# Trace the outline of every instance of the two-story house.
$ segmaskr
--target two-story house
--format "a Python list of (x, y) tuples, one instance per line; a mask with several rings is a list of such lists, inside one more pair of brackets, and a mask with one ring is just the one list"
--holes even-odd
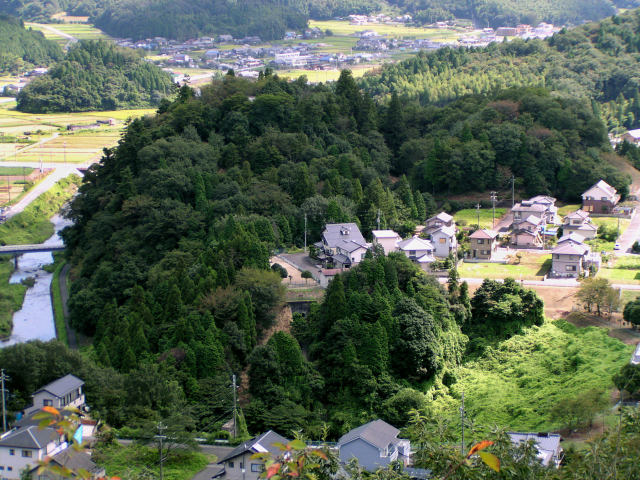
[(546, 218), (547, 206), (540, 203), (536, 203), (529, 200), (523, 200), (523, 201), (515, 204), (512, 209), (513, 219), (512, 228), (515, 229), (521, 223), (525, 221), (532, 216), (539, 218), (541, 222), (546, 222)]
[(556, 205), (555, 207), (556, 198), (545, 195), (538, 195), (529, 199), (528, 202), (535, 204), (541, 205), (545, 208), (543, 217), (547, 224), (559, 224), (560, 220), (558, 216), (558, 209)]
[(415, 236), (408, 239), (398, 242), (397, 247), (398, 250), (403, 252), (407, 257), (419, 265), (423, 270), (428, 271), (433, 263), (435, 262), (434, 253), (434, 246), (430, 241), (422, 239), (417, 236)]
[(530, 215), (524, 219), (521, 219), (516, 225), (514, 221), (514, 227), (512, 233), (511, 240), (514, 245), (519, 248), (539, 248), (543, 246), (541, 231), (545, 224), (543, 218), (534, 215)]
[(25, 410), (25, 415), (40, 409), (44, 406), (52, 406), (58, 409), (62, 409), (68, 406), (79, 408), (83, 406), (85, 402), (85, 397), (83, 391), (84, 382), (73, 375), (69, 374), (48, 384), (38, 390), (32, 395), (33, 399), (33, 405)]
[(434, 257), (446, 258), (451, 254), (456, 255), (458, 246), (457, 242), (455, 225), (450, 226), (443, 226), (439, 227), (430, 234), (431, 242), (434, 247)]
[(11, 430), (0, 437), (0, 478), (7, 479), (20, 479), (22, 470), (29, 467), (33, 467), (47, 456), (52, 456), (67, 448), (67, 444), (63, 441), (63, 437), (53, 428), (40, 429), (34, 425)]
[(257, 453), (270, 453), (274, 458), (283, 452), (275, 444), (283, 444), (285, 445), (291, 441), (276, 433), (270, 430), (267, 432), (239, 445), (217, 462), (225, 468), (221, 476), (223, 478), (249, 480), (257, 480), (264, 469), (264, 461), (250, 458)]
[(550, 276), (564, 278), (576, 278), (585, 273), (590, 264), (595, 263), (599, 264), (598, 254), (591, 255), (591, 251), (589, 246), (580, 242), (575, 238), (566, 238), (560, 239), (557, 246), (552, 251), (552, 263)]
[(373, 241), (372, 243), (374, 246), (379, 245), (383, 248), (385, 256), (392, 252), (396, 251), (398, 243), (402, 240), (399, 234), (392, 230), (372, 230)]
[(318, 258), (326, 264), (332, 264), (337, 268), (348, 268), (359, 263), (364, 257), (368, 249), (368, 246), (358, 227), (355, 223), (341, 223), (339, 224), (327, 224), (322, 234), (322, 240), (314, 245), (319, 252)]
[(589, 213), (583, 210), (578, 210), (565, 216), (563, 223), (563, 234), (575, 233), (588, 240), (596, 237), (597, 231), (597, 226), (592, 223)]
[(483, 229), (481, 230), (477, 230), (469, 236), (470, 242), (470, 255), (472, 259), (487, 260), (491, 260), (498, 246), (497, 237), (498, 233), (492, 230)]
[(425, 224), (425, 228), (422, 233), (429, 236), (435, 231), (442, 227), (455, 227), (454, 218), (450, 215), (445, 212), (440, 212), (440, 213), (426, 220)]
[(582, 194), (582, 209), (587, 212), (599, 214), (610, 214), (619, 201), (620, 197), (615, 188), (601, 180)]
[(391, 462), (399, 460), (408, 465), (410, 458), (410, 441), (398, 438), (399, 430), (382, 420), (375, 420), (352, 430), (341, 437), (338, 442), (339, 457), (341, 464), (346, 464), (353, 458), (357, 459), (360, 466), (369, 471), (373, 471), (386, 466)]

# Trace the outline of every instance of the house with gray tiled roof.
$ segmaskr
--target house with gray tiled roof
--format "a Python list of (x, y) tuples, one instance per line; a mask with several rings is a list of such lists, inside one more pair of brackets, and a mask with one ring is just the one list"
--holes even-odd
[(317, 256), (325, 265), (332, 264), (338, 268), (348, 268), (359, 263), (364, 257), (369, 247), (358, 227), (355, 223), (340, 223), (338, 224), (326, 224), (322, 236), (322, 240), (314, 244)]
[(264, 469), (264, 464), (263, 460), (251, 458), (255, 453), (268, 453), (273, 457), (280, 455), (282, 451), (276, 444), (286, 444), (291, 441), (271, 430), (257, 436), (250, 440), (239, 445), (217, 462), (224, 468), (217, 476), (223, 478), (249, 480), (257, 480)]
[(588, 270), (592, 265), (599, 269), (601, 260), (599, 254), (591, 251), (590, 247), (579, 240), (578, 235), (571, 238), (567, 238), (563, 237), (552, 251), (552, 266), (549, 274), (551, 277), (564, 278), (576, 278), (584, 274), (588, 274)]
[(595, 238), (597, 233), (597, 226), (592, 223), (589, 213), (583, 210), (577, 210), (565, 216), (563, 222), (563, 234), (575, 233), (587, 240)]
[(84, 382), (73, 375), (69, 374), (42, 387), (32, 394), (33, 400), (33, 405), (24, 411), (26, 415), (40, 409), (44, 406), (52, 406), (58, 409), (62, 409), (68, 406), (79, 408), (83, 406), (85, 402), (85, 397), (83, 391)]
[(410, 441), (398, 438), (399, 430), (382, 420), (378, 419), (356, 428), (343, 435), (338, 441), (339, 459), (342, 464), (347, 464), (352, 458), (356, 458), (360, 466), (369, 471), (374, 471), (381, 467), (385, 467), (390, 463), (397, 460), (402, 461), (405, 465), (409, 463), (410, 455)]
[[(93, 462), (90, 455), (82, 451), (77, 451), (71, 448), (68, 448), (52, 456), (49, 461), (49, 465), (70, 469), (73, 472), (78, 472), (82, 470), (88, 472), (90, 480), (102, 478), (105, 476), (105, 469)], [(38, 473), (39, 467), (38, 465), (29, 472), (33, 480), (56, 480), (59, 478), (57, 475), (46, 472)], [(79, 478), (79, 475), (72, 475), (72, 478)]]
[(562, 447), (560, 445), (561, 435), (553, 433), (530, 433), (508, 432), (511, 441), (514, 446), (518, 446), (522, 443), (533, 441), (538, 452), (537, 457), (543, 466), (548, 466), (559, 467), (564, 456)]
[(469, 236), (470, 242), (470, 253), (472, 259), (491, 260), (498, 246), (497, 238), (498, 234), (496, 231), (484, 229), (479, 229)]
[(52, 428), (39, 429), (38, 426), (31, 425), (27, 427), (10, 430), (0, 437), (0, 477), (8, 479), (19, 479), (22, 469), (36, 466), (37, 462), (48, 456), (55, 455), (68, 447), (62, 436)]

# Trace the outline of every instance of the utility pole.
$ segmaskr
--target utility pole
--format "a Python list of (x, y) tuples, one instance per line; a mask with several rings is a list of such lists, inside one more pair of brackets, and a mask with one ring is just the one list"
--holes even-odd
[(160, 480), (163, 480), (163, 440), (167, 438), (163, 433), (167, 427), (160, 421), (157, 426), (159, 434), (155, 436), (159, 441), (159, 466)]
[[(233, 418), (234, 438), (238, 437), (237, 436), (237, 417), (236, 396), (236, 376), (234, 373), (232, 377), (233, 399)], [(306, 247), (305, 250), (306, 252)]]
[[(304, 251), (306, 254), (307, 250), (307, 215), (305, 212), (304, 219)], [(235, 374), (234, 376), (234, 386), (235, 384)], [(234, 396), (235, 394), (235, 386), (234, 388)]]
[(464, 420), (465, 416), (464, 401), (464, 392), (462, 392), (462, 401), (461, 406), (459, 409), (461, 417), (461, 430), (462, 434), (461, 441), (461, 454), (464, 458), (465, 454), (465, 450), (464, 431)]
[(3, 428), (3, 433), (7, 431), (6, 424), (6, 408), (5, 385), (5, 381), (10, 379), (5, 373), (5, 369), (0, 369), (0, 377), (2, 393), (2, 406)]
[(377, 214), (377, 229), (380, 230), (380, 217), (381, 213), (380, 209), (378, 209)]
[(497, 192), (493, 191), (491, 193), (492, 208), (493, 214), (492, 225), (492, 229), (496, 228), (495, 227), (495, 204), (497, 200)]
[(481, 206), (478, 202), (476, 205), (477, 215), (477, 228), (480, 229), (480, 210)]
[(512, 186), (512, 208), (514, 207), (515, 203), (515, 193), (514, 195), (515, 189), (514, 191), (515, 178), (513, 174), (511, 178)]

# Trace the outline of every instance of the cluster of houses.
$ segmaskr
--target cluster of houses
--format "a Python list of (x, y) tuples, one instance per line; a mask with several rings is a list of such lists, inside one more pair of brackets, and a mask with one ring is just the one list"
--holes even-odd
[[(400, 431), (385, 421), (377, 419), (355, 428), (340, 437), (335, 448), (341, 468), (355, 460), (362, 469), (368, 472), (374, 472), (381, 468), (385, 468), (393, 462), (402, 463), (404, 472), (412, 479), (425, 480), (431, 478), (431, 470), (412, 467), (412, 453), (410, 441), (399, 437)], [(258, 480), (265, 467), (264, 461), (253, 457), (257, 453), (268, 453), (275, 458), (284, 455), (281, 446), (288, 444), (290, 440), (271, 430), (238, 446), (218, 462), (220, 468), (212, 478)], [(522, 443), (532, 441), (538, 450), (537, 456), (542, 465), (558, 467), (563, 459), (563, 450), (560, 444), (561, 435), (549, 433), (531, 433), (509, 432), (512, 445), (517, 446)]]
[(48, 71), (48, 67), (38, 67), (26, 72), (20, 77), (16, 83), (8, 84), (1, 88), (0, 89), (0, 93), (5, 96), (15, 96), (29, 83), (35, 78), (45, 75)]
[[(77, 471), (81, 469), (87, 471), (91, 479), (103, 478), (105, 470), (95, 464), (88, 453), (71, 448), (69, 441), (54, 427), (39, 428), (40, 421), (33, 416), (44, 407), (48, 406), (61, 410), (68, 406), (82, 409), (85, 403), (85, 397), (83, 391), (84, 382), (73, 375), (69, 374), (42, 387), (33, 393), (33, 405), (25, 409), (11, 429), (0, 436), (0, 479), (7, 480), (30, 478), (34, 480), (58, 480), (58, 476), (50, 472), (38, 473), (38, 463), (48, 457), (50, 465), (67, 468)], [(83, 417), (74, 437), (79, 443), (93, 436), (97, 422)]]
[(320, 241), (314, 244), (314, 257), (321, 263), (325, 270), (339, 270), (352, 267), (363, 260), (368, 250), (373, 247), (380, 247), (386, 255), (393, 252), (401, 252), (427, 272), (431, 270), (431, 266), (438, 259), (444, 259), (457, 253), (458, 244), (456, 236), (457, 230), (453, 217), (444, 211), (427, 220), (420, 236), (416, 235), (403, 240), (399, 234), (392, 230), (372, 230), (373, 239), (372, 243), (366, 242), (357, 225), (353, 223), (326, 224)]

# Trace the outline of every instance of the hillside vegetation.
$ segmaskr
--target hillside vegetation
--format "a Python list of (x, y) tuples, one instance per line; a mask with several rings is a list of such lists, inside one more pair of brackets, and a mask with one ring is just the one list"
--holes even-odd
[(146, 107), (158, 104), (161, 99), (172, 93), (174, 85), (169, 74), (150, 63), (145, 61), (134, 51), (120, 48), (108, 42), (101, 41), (82, 41), (68, 51), (63, 60), (52, 67), (46, 75), (35, 79), (20, 92), (17, 99), (17, 109), (24, 112), (33, 113), (74, 112), (98, 110), (111, 110), (127, 108)]
[(492, 44), (485, 48), (457, 49), (445, 48), (432, 53), (422, 52), (415, 57), (384, 68), (380, 75), (366, 76), (360, 81), (364, 89), (379, 98), (389, 97), (392, 93), (417, 99), (423, 104), (445, 102), (470, 94), (489, 94), (501, 89), (517, 86), (541, 86), (587, 103), (594, 99), (593, 110), (597, 115), (601, 115), (609, 129), (621, 126), (629, 128), (637, 126), (640, 119), (640, 102), (639, 91), (640, 63), (636, 58), (640, 49), (640, 9), (599, 22), (563, 31), (546, 40), (516, 40), (506, 43)]
[(22, 21), (6, 15), (0, 15), (0, 74), (21, 74), (25, 71), (37, 66), (45, 67), (59, 60), (63, 57), (62, 49), (54, 42), (45, 39), (42, 33), (25, 29)]

